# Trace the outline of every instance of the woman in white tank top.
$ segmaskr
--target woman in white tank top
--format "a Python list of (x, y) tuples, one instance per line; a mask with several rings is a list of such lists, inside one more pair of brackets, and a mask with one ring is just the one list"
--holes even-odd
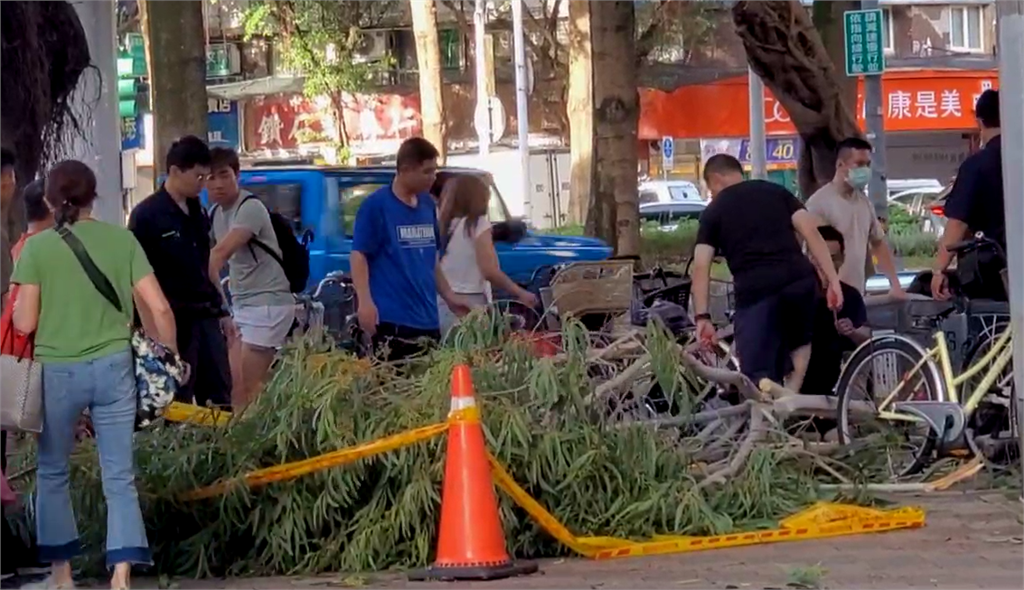
[[(524, 304), (534, 308), (538, 303), (534, 294), (522, 288), (501, 271), (492, 240), (491, 226), (487, 216), (490, 192), (485, 182), (477, 176), (467, 174), (454, 177), (446, 183), (442, 191), (439, 221), (441, 234), (446, 243), (441, 260), (441, 267), (452, 290), (461, 295), (474, 307), (484, 307), (490, 303), (492, 285), (510, 294)], [(458, 319), (438, 297), (441, 333), (445, 334)]]

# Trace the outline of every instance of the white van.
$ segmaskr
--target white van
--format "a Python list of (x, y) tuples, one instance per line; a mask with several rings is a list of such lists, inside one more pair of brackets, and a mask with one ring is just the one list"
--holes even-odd
[(923, 191), (934, 190), (937, 192), (943, 190), (943, 184), (937, 179), (891, 179), (887, 180), (887, 200), (891, 200), (897, 194), (913, 190)]
[(703, 202), (699, 189), (693, 182), (682, 180), (649, 180), (640, 183), (638, 187), (638, 196), (639, 204), (658, 203), (691, 202), (696, 201)]

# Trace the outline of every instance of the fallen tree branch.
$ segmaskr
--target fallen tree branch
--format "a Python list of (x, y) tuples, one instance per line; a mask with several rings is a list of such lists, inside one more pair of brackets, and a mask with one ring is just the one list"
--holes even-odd
[(608, 381), (600, 384), (594, 391), (594, 392), (586, 397), (585, 402), (591, 403), (595, 400), (603, 399), (626, 384), (635, 381), (641, 373), (649, 364), (651, 359), (650, 354), (645, 353), (616, 376)]
[(737, 405), (728, 407), (702, 411), (694, 414), (669, 418), (660, 418), (635, 421), (621, 426), (640, 424), (655, 427), (667, 427), (682, 426), (694, 424), (702, 424), (733, 417), (748, 413), (752, 402), (748, 401), (744, 401)]
[(682, 362), (692, 371), (704, 380), (713, 382), (723, 385), (730, 385), (737, 388), (744, 398), (755, 401), (765, 401), (765, 398), (751, 380), (739, 372), (725, 369), (710, 367), (701, 362), (689, 352), (680, 349)]
[(696, 489), (704, 489), (716, 483), (720, 483), (737, 475), (743, 467), (758, 443), (764, 438), (766, 431), (764, 424), (764, 409), (755, 403), (750, 409), (749, 430), (735, 455), (731, 459), (728, 466), (715, 472), (697, 484)]
[(694, 455), (695, 459), (707, 462), (717, 461), (720, 457), (728, 457), (735, 446), (736, 442), (735, 438), (743, 428), (749, 424), (749, 418), (745, 419), (736, 419), (729, 425), (725, 432), (718, 436), (713, 442), (702, 449)]

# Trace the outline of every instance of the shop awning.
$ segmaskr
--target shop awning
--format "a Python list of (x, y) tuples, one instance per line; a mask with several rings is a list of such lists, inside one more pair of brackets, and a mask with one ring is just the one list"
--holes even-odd
[[(998, 87), (998, 72), (993, 70), (887, 70), (882, 79), (886, 131), (918, 131), (971, 130), (975, 128), (974, 102), (984, 89)], [(666, 136), (690, 139), (732, 137), (743, 138), (749, 135), (749, 97), (746, 75), (706, 84), (684, 86), (670, 92), (645, 88), (640, 90), (640, 107), (639, 140), (656, 140)], [(797, 132), (786, 112), (766, 88), (764, 105), (767, 134), (772, 135), (792, 135)], [(859, 122), (864, 120), (863, 85), (861, 80), (857, 109)]]
[(208, 86), (206, 91), (210, 97), (236, 101), (258, 96), (285, 93), (302, 93), (304, 86), (304, 77), (298, 76), (272, 76), (262, 78), (231, 83)]

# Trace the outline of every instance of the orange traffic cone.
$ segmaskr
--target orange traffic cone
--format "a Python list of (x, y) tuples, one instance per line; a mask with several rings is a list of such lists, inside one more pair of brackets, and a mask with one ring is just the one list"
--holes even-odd
[(439, 536), (435, 563), (426, 569), (410, 573), (409, 580), (493, 580), (534, 573), (538, 569), (536, 563), (514, 563), (508, 555), (493, 485), (469, 367), (465, 365), (458, 365), (453, 369), (451, 389), (451, 409)]

